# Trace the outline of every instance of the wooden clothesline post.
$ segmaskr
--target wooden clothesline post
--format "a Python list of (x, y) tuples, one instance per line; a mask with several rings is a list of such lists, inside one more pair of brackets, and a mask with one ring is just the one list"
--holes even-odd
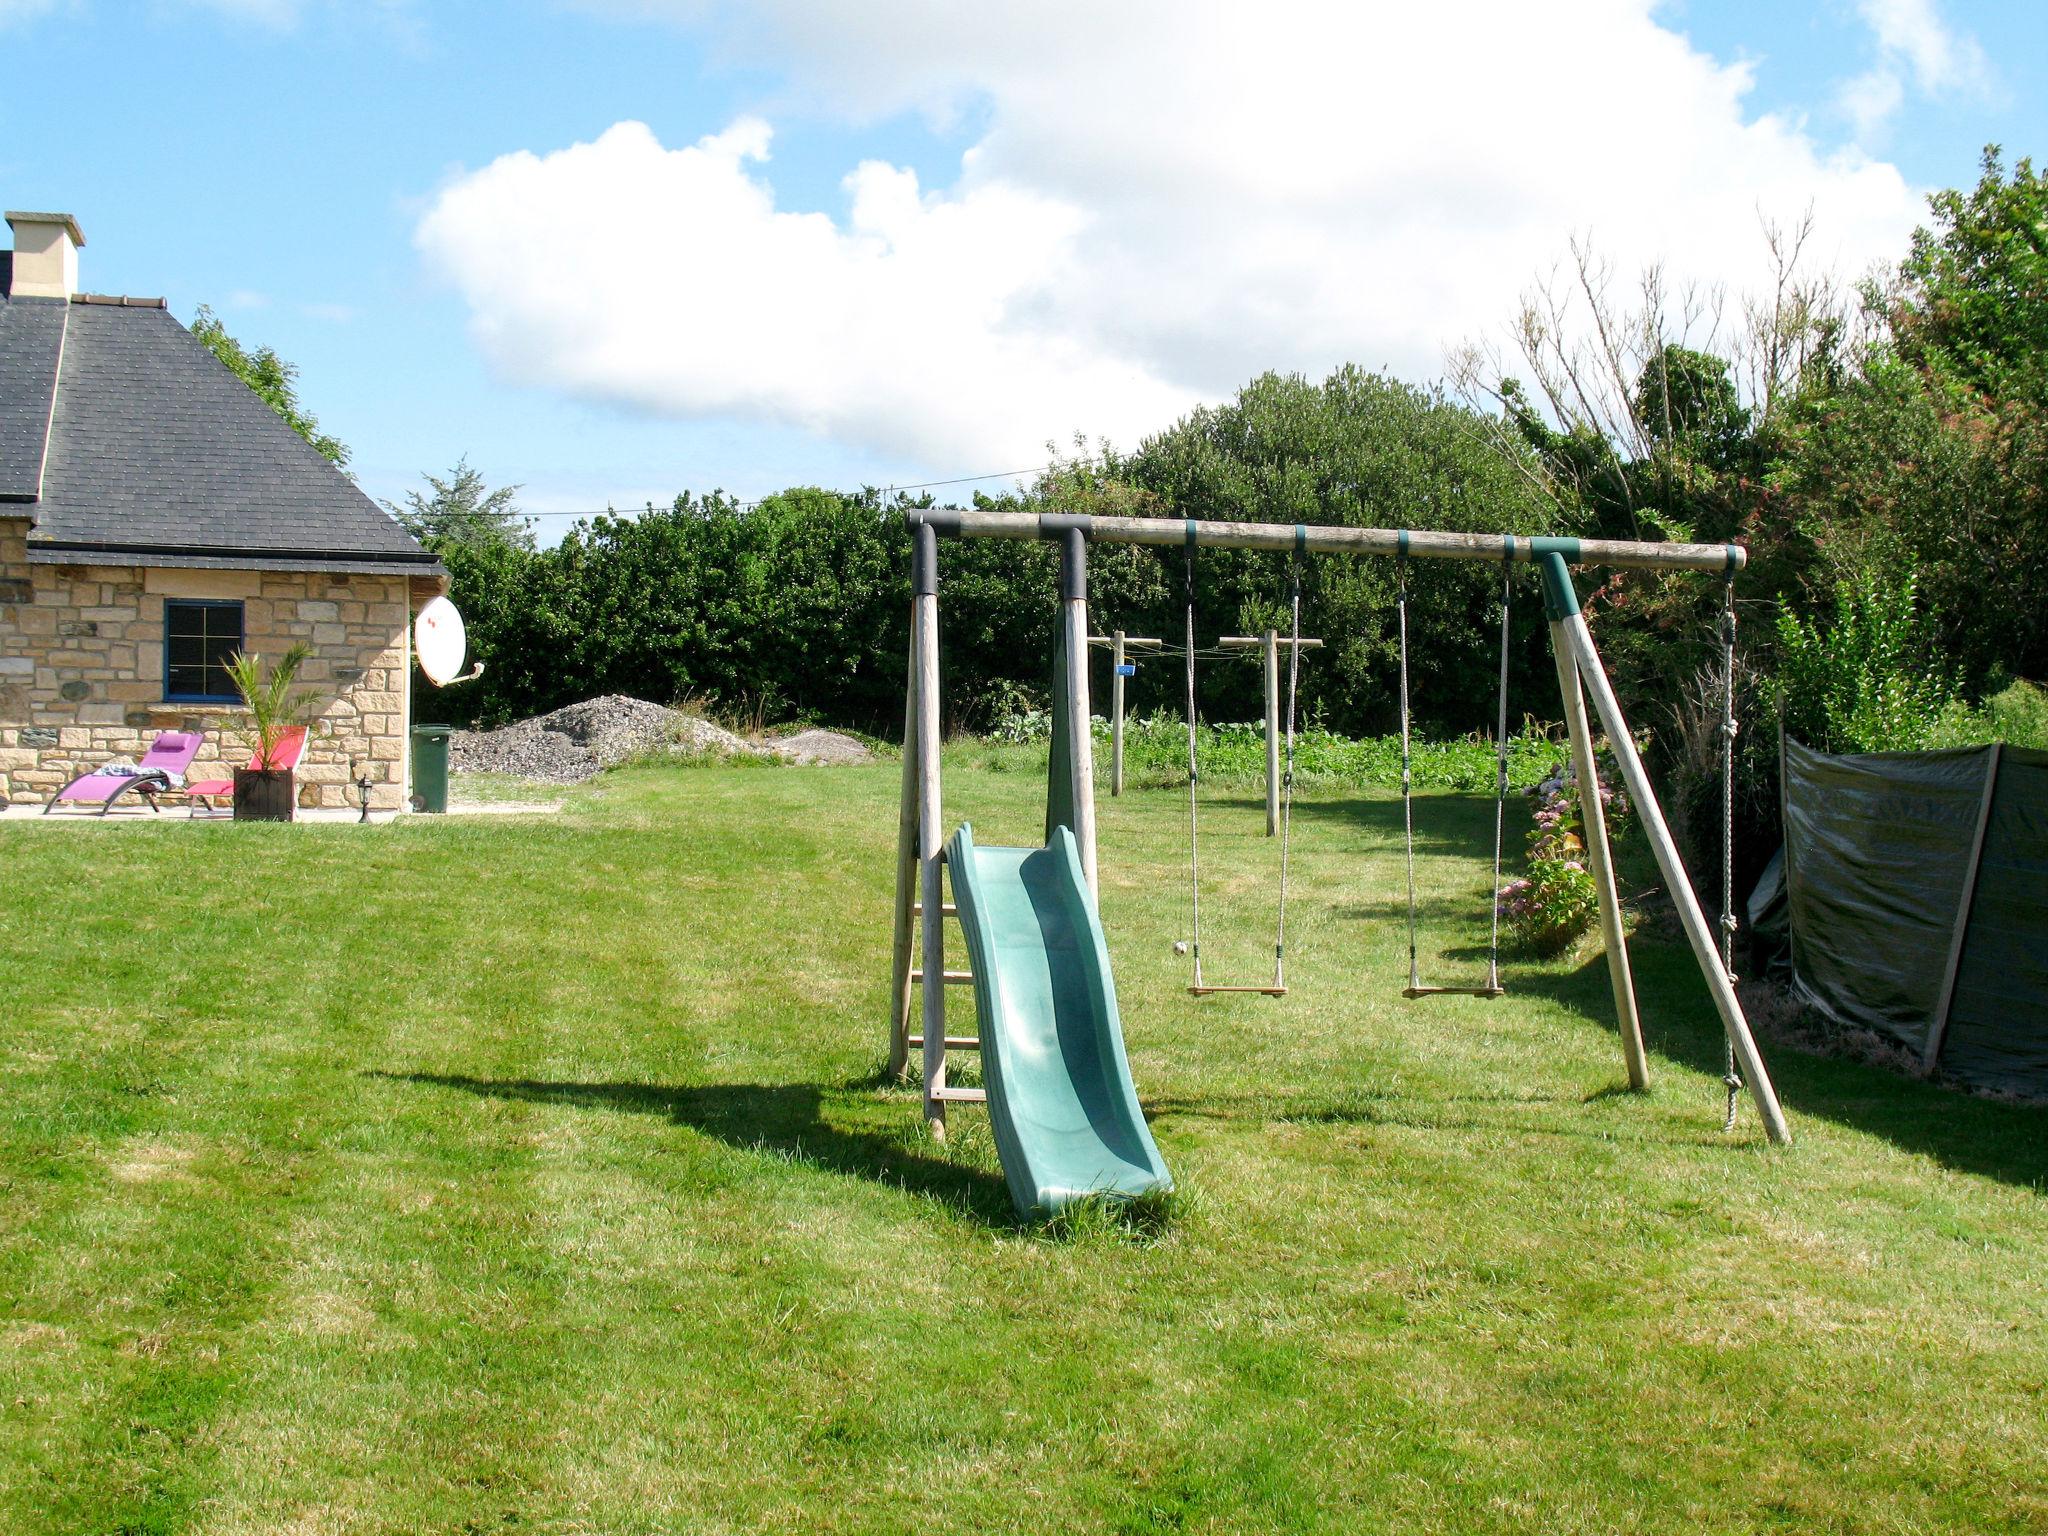
[[(1281, 640), (1277, 630), (1269, 628), (1260, 637), (1225, 636), (1217, 643), (1227, 649), (1258, 649), (1262, 651), (1265, 713), (1266, 802), (1267, 836), (1277, 836), (1280, 813), (1280, 756), (1281, 744), (1279, 658)], [(1299, 644), (1303, 650), (1321, 648), (1325, 642), (1321, 638), (1300, 637)]]
[(1160, 650), (1163, 644), (1160, 639), (1128, 636), (1124, 630), (1117, 629), (1107, 636), (1090, 636), (1088, 642), (1091, 647), (1107, 647), (1111, 650), (1112, 669), (1111, 696), (1112, 756), (1110, 790), (1112, 797), (1119, 796), (1123, 787), (1124, 767), (1126, 653), (1132, 650)]

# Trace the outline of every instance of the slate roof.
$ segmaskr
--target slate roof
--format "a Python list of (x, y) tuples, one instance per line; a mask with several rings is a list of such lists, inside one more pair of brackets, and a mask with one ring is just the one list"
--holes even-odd
[(61, 342), (69, 305), (58, 299), (0, 300), (0, 502), (33, 501), (39, 493), (44, 467), (44, 451)]
[[(32, 502), (31, 559), (78, 562), (97, 554), (124, 556), (106, 563), (149, 564), (159, 558), (224, 565), (364, 570), (388, 568), (438, 575), (442, 567), (395, 520), (322, 456), (156, 302), (0, 300), (0, 495), (27, 480), (26, 464), (47, 420), (47, 454), (40, 456), (41, 496)], [(56, 359), (55, 411), (38, 374)], [(48, 339), (53, 322), (62, 342), (51, 360)]]

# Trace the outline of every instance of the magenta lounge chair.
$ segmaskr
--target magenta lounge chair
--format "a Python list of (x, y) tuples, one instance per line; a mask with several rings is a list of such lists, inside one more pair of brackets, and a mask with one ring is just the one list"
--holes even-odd
[[(265, 760), (260, 747), (252, 755), (248, 766), (250, 770), (288, 771), (296, 769), (306, 747), (309, 727), (301, 725), (287, 728), (280, 738), (269, 760)], [(234, 781), (230, 778), (201, 780), (187, 783), (182, 793), (189, 799), (191, 816), (198, 817), (203, 803), (209, 815), (219, 814), (216, 800), (233, 797)]]
[(97, 771), (75, 778), (54, 794), (43, 810), (46, 816), (63, 801), (97, 805), (103, 817), (121, 796), (130, 792), (141, 794), (153, 811), (162, 811), (156, 800), (159, 794), (178, 786), (173, 776), (181, 777), (200, 751), (203, 738), (199, 732), (160, 732), (133, 775)]

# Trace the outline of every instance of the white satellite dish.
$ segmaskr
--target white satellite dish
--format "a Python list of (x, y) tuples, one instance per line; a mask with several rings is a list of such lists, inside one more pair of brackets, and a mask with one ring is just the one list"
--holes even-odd
[(483, 672), (481, 663), (468, 674), (459, 676), (466, 653), (466, 629), (460, 612), (448, 598), (438, 595), (422, 608), (414, 623), (414, 644), (419, 666), (431, 682), (440, 687), (472, 680)]

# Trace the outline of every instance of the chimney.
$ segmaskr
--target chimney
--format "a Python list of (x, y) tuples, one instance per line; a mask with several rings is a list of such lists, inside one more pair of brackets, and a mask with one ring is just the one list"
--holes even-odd
[(37, 297), (69, 300), (77, 291), (77, 251), (85, 242), (76, 220), (68, 213), (9, 211), (4, 215), (14, 234), (10, 291), (13, 298)]

